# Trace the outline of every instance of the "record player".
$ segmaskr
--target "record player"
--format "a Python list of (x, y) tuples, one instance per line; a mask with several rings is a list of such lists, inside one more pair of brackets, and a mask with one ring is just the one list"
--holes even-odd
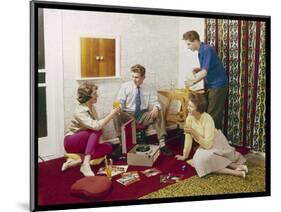
[(122, 135), (121, 133), (122, 143), (122, 152), (123, 154), (127, 154), (127, 163), (128, 165), (137, 166), (143, 166), (152, 167), (155, 162), (159, 156), (160, 154), (160, 150), (158, 145), (151, 145), (137, 144), (136, 139), (136, 124), (134, 119), (129, 120), (129, 121), (122, 125), (121, 129)]

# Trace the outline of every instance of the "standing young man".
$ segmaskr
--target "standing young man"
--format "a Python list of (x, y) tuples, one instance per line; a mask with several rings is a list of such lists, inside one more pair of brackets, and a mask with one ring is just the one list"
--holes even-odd
[(165, 142), (166, 134), (167, 136), (165, 122), (162, 109), (154, 90), (148, 85), (144, 83), (145, 77), (145, 68), (138, 64), (131, 67), (132, 76), (132, 80), (127, 82), (123, 83), (119, 91), (117, 98), (122, 104), (122, 111), (119, 116), (114, 118), (114, 125), (118, 138), (121, 134), (121, 127), (124, 123), (133, 118), (135, 119), (137, 123), (145, 125), (150, 125), (151, 123), (156, 130), (158, 139), (159, 139), (160, 151), (165, 155), (171, 156), (172, 152), (166, 147)]
[(215, 127), (218, 129), (222, 129), (222, 125), (223, 111), (226, 98), (228, 91), (228, 81), (226, 73), (224, 68), (216, 52), (215, 48), (207, 44), (200, 42), (199, 34), (195, 31), (189, 31), (183, 34), (183, 39), (186, 43), (188, 48), (192, 51), (198, 51), (198, 56), (200, 64), (200, 68), (194, 68), (192, 71), (195, 77), (194, 79), (189, 79), (185, 81), (185, 85), (187, 88), (191, 86), (204, 79), (204, 83), (207, 94), (207, 103), (208, 101), (207, 111), (213, 118), (215, 122)]

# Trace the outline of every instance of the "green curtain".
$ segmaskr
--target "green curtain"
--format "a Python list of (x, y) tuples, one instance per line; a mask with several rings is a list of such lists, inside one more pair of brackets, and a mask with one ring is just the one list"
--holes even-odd
[(229, 94), (225, 105), (224, 122), (224, 131), (228, 138), (233, 144), (251, 148), (252, 150), (264, 152), (266, 143), (265, 128), (266, 123), (265, 114), (266, 97), (265, 84), (266, 80), (265, 37), (265, 22), (236, 20), (214, 19), (205, 19), (205, 42), (210, 44), (215, 47), (229, 77)]

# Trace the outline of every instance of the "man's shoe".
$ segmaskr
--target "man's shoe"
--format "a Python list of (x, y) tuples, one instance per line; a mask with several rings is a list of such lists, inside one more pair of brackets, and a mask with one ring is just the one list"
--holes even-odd
[(161, 146), (160, 151), (161, 153), (166, 156), (172, 156), (173, 154), (173, 153), (166, 145), (162, 147)]

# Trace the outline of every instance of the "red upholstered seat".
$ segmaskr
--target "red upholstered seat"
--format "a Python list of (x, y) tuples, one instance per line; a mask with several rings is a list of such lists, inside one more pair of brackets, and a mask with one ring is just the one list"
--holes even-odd
[(92, 176), (88, 177), (85, 177), (80, 179), (73, 184), (71, 188), (71, 194), (74, 195), (79, 196), (83, 196), (89, 199), (99, 199), (107, 195), (109, 192), (112, 185), (112, 182), (105, 176)]

